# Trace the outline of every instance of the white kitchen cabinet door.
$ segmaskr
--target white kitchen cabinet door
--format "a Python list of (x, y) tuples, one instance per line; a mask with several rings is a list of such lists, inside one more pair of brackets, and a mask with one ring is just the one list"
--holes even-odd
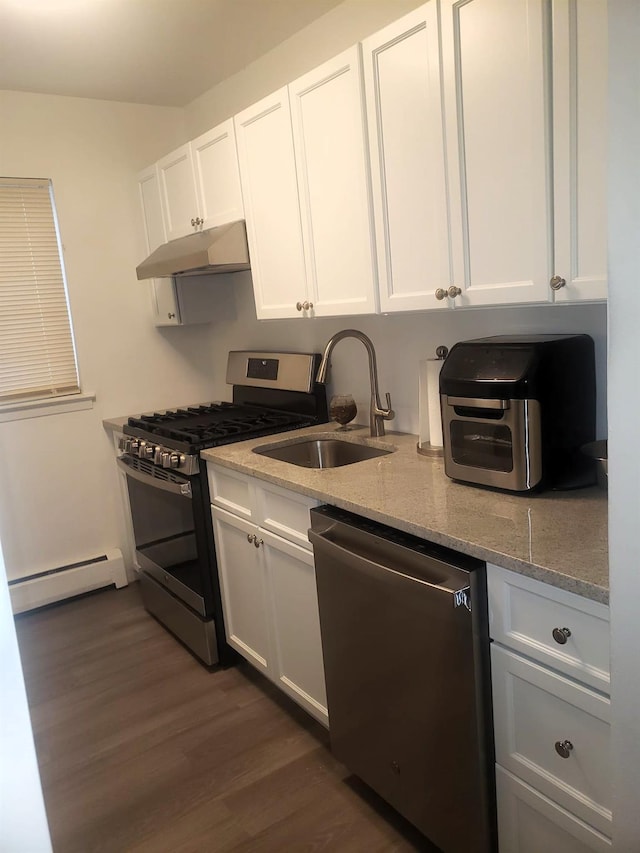
[(156, 163), (141, 172), (138, 176), (139, 197), (141, 205), (144, 231), (144, 243), (145, 257), (158, 247), (166, 242), (166, 236), (161, 205), (159, 173)]
[(191, 222), (198, 217), (198, 203), (196, 193), (190, 142), (182, 146), (159, 160), (157, 165), (160, 179), (160, 193), (165, 224), (166, 236), (168, 241), (181, 237), (194, 232), (197, 227)]
[(174, 280), (173, 278), (160, 278), (151, 280), (152, 306), (154, 321), (156, 326), (172, 326), (181, 325), (181, 321), (180, 310)]
[(296, 308), (307, 300), (307, 279), (304, 255), (288, 91), (285, 87), (235, 116), (235, 128), (257, 318), (265, 319), (302, 317), (305, 312)]
[(257, 526), (214, 506), (212, 514), (226, 633), (228, 643), (254, 666), (271, 677), (270, 630), (266, 580), (261, 548), (256, 548), (251, 537), (258, 534)]
[(554, 96), (553, 100), (555, 255), (554, 274), (567, 283), (555, 292), (555, 302), (607, 299), (607, 207), (606, 184), (607, 148), (607, 58), (607, 2), (579, 2), (575, 0), (553, 0), (553, 66)]
[(274, 650), (272, 665), (272, 677), (284, 691), (324, 725), (328, 725), (327, 706), (313, 553), (260, 528), (259, 534), (269, 580), (273, 626)]
[(448, 289), (451, 283), (446, 175), (440, 69), (440, 46), (437, 3), (432, 0), (364, 41), (363, 53), (379, 283), (380, 309), (384, 312), (448, 308), (449, 298), (438, 300), (435, 295), (437, 288)]
[(551, 48), (545, 0), (442, 0), (442, 41), (453, 269), (453, 285), (462, 291), (454, 300), (456, 307), (551, 301), (550, 280), (552, 256), (551, 227), (551, 158), (548, 114), (550, 83), (546, 59)]
[(332, 316), (375, 313), (377, 309), (377, 283), (371, 210), (370, 179), (366, 141), (361, 53), (359, 44), (289, 84), (295, 155), (309, 296), (314, 316)]
[(200, 228), (204, 230), (223, 224), (243, 219), (244, 215), (237, 156), (233, 119), (229, 119), (191, 142), (191, 152), (197, 199), (197, 212), (202, 221)]
[(519, 779), (498, 766), (496, 770), (499, 853), (594, 853), (608, 853), (611, 849), (611, 841), (593, 828), (563, 809)]

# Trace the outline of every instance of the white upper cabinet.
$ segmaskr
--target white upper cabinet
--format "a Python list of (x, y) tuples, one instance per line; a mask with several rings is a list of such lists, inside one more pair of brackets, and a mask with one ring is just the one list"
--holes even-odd
[(288, 92), (285, 87), (235, 116), (235, 126), (254, 292), (258, 319), (287, 318), (304, 315), (296, 306), (307, 301), (307, 286)]
[(366, 138), (361, 53), (357, 45), (296, 80), (289, 86), (295, 155), (309, 298), (316, 316), (331, 316), (374, 313), (377, 309), (377, 288), (374, 243), (371, 219), (370, 184)]
[(552, 298), (549, 283), (552, 254), (552, 210), (549, 111), (550, 82), (547, 66), (551, 40), (543, 0), (442, 0), (442, 44), (453, 270), (453, 286), (461, 290), (453, 303), (465, 306), (547, 301)]
[(440, 43), (438, 25), (437, 2), (431, 1), (363, 42), (363, 53), (380, 297), (380, 309), (384, 312), (445, 308), (449, 306), (449, 299), (436, 300), (435, 290), (449, 288), (451, 281), (445, 160), (440, 71)]
[(229, 119), (191, 142), (191, 150), (196, 191), (198, 214), (201, 220), (200, 227), (204, 230), (223, 224), (242, 219), (244, 214), (239, 172), (233, 119)]
[(156, 248), (166, 242), (166, 237), (160, 197), (159, 176), (157, 165), (154, 164), (141, 172), (138, 176), (139, 195), (143, 218), (144, 237), (145, 249), (148, 254)]
[(172, 240), (193, 232), (196, 227), (196, 219), (198, 215), (197, 200), (190, 143), (187, 143), (159, 160), (158, 165), (160, 181), (160, 193), (164, 215), (167, 240)]
[(578, 2), (574, 0), (553, 0), (554, 148), (555, 275), (566, 282), (555, 293), (555, 302), (607, 299), (607, 221), (606, 214), (607, 112), (607, 2)]
[(229, 119), (191, 142), (182, 146), (159, 160), (157, 165), (159, 174), (160, 192), (167, 240), (172, 240), (194, 232), (243, 218), (243, 208), (238, 167), (233, 120)]

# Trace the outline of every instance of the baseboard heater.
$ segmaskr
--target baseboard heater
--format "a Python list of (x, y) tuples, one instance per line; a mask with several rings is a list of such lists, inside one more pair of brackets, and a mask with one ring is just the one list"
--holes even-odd
[(52, 603), (114, 584), (118, 588), (126, 586), (128, 581), (121, 551), (117, 549), (112, 549), (103, 554), (81, 562), (53, 569), (30, 576), (9, 581), (9, 588), (14, 615)]

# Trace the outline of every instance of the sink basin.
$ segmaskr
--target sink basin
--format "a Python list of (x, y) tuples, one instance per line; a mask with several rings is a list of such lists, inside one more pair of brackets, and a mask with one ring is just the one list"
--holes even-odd
[(338, 467), (386, 455), (394, 451), (330, 438), (323, 438), (315, 439), (309, 438), (297, 440), (287, 444), (274, 447), (258, 447), (253, 449), (254, 453), (290, 463), (301, 467), (322, 469)]

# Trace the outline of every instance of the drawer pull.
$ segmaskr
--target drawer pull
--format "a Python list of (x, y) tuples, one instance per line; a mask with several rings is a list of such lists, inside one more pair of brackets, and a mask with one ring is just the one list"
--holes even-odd
[(554, 628), (552, 632), (553, 638), (557, 643), (562, 645), (566, 644), (567, 640), (571, 635), (571, 632), (568, 628), (564, 627), (562, 628)]
[(563, 741), (557, 741), (555, 744), (555, 749), (559, 756), (565, 759), (569, 758), (572, 750), (574, 748), (572, 743), (568, 739)]
[(255, 543), (256, 539), (256, 536), (252, 534), (247, 534), (247, 541), (250, 543)]

